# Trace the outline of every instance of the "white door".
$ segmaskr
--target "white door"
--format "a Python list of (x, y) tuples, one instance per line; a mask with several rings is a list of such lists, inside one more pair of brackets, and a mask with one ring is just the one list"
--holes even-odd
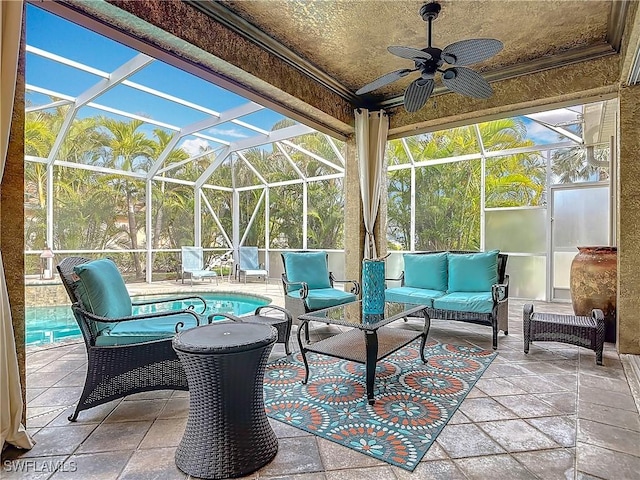
[(610, 245), (610, 190), (608, 182), (598, 182), (551, 186), (551, 209), (550, 276), (550, 291), (547, 297), (553, 300), (571, 300), (569, 288), (570, 268), (574, 256), (578, 253), (577, 246), (603, 246)]

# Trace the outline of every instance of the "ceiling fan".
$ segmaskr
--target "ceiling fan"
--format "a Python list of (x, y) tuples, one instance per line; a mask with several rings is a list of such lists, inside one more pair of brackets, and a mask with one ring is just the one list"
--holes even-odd
[[(502, 41), (487, 38), (463, 40), (451, 44), (442, 49), (432, 46), (432, 23), (438, 16), (442, 6), (436, 2), (423, 4), (420, 10), (420, 14), (423, 20), (428, 23), (428, 47), (421, 49), (402, 46), (389, 46), (387, 50), (392, 54), (413, 61), (415, 68), (411, 69), (401, 69), (386, 74), (378, 78), (356, 91), (357, 96), (370, 92), (402, 78), (413, 72), (420, 71), (420, 77), (413, 81), (406, 89), (404, 95), (404, 101), (405, 109), (410, 112), (415, 112), (422, 108), (432, 93), (434, 88), (436, 72), (440, 72), (444, 85), (451, 91), (475, 98), (488, 98), (494, 93), (488, 82), (478, 73), (464, 66), (467, 66), (488, 59), (503, 49)], [(446, 63), (452, 67), (443, 68)]]

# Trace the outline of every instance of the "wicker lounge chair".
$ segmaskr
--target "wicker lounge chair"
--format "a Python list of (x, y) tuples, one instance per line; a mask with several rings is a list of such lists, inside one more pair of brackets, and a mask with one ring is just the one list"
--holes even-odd
[[(83, 336), (87, 352), (88, 362), (84, 388), (75, 410), (68, 420), (75, 421), (80, 411), (138, 392), (166, 389), (188, 390), (185, 372), (172, 347), (171, 341), (176, 331), (201, 324), (206, 303), (202, 297), (194, 296), (132, 303), (124, 282), (114, 263), (107, 259), (93, 261), (80, 257), (69, 257), (61, 261), (57, 268), (64, 286), (72, 302), (72, 310)], [(191, 300), (198, 305), (198, 313), (192, 306), (178, 310), (154, 311), (157, 304), (177, 300)], [(151, 312), (132, 315), (132, 305)]]

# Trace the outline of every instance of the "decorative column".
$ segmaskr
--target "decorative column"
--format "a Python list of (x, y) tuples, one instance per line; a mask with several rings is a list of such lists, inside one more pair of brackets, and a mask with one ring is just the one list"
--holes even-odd
[(640, 179), (640, 162), (638, 158), (640, 147), (640, 86), (630, 86), (619, 89), (619, 153), (617, 178), (618, 182), (617, 240), (618, 256), (617, 321), (618, 325), (617, 342), (617, 349), (620, 354), (640, 354), (640, 224), (637, 220), (640, 216), (640, 191), (637, 186)]
[[(18, 66), (12, 124), (8, 147), (7, 157), (1, 184), (0, 216), (2, 220), (0, 230), (0, 247), (2, 251), (7, 287), (11, 308), (14, 332), (23, 394), (23, 398), (26, 403), (25, 332), (24, 233), (24, 133), (25, 111), (24, 97), (25, 93), (25, 31), (23, 26), (20, 56)], [(22, 417), (26, 417), (26, 410)]]
[(344, 183), (345, 205), (344, 247), (345, 249), (345, 278), (350, 279), (356, 279), (360, 281), (361, 271), (361, 264), (363, 257), (365, 233), (362, 210), (362, 202), (360, 192), (358, 161), (356, 142), (354, 134), (345, 141), (345, 174)]

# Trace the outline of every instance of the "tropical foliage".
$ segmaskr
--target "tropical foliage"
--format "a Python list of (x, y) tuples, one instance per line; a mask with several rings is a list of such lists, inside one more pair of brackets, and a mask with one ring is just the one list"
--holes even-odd
[[(118, 264), (137, 278), (144, 277), (146, 249), (152, 249), (153, 270), (174, 270), (179, 265), (178, 254), (160, 252), (194, 244), (194, 211), (198, 194), (202, 205), (202, 246), (227, 250), (233, 237), (232, 212), (236, 203), (239, 216), (238, 230), (242, 244), (273, 248), (343, 248), (344, 222), (344, 185), (340, 170), (343, 166), (330, 142), (321, 133), (304, 135), (290, 141), (233, 153), (215, 169), (199, 193), (188, 182), (195, 182), (216, 159), (216, 152), (202, 151), (194, 156), (179, 145), (167, 152), (173, 134), (158, 128), (151, 130), (140, 120), (124, 121), (101, 117), (75, 118), (63, 142), (55, 141), (68, 113), (67, 106), (27, 114), (25, 129), (26, 161), (25, 170), (25, 190), (27, 210), (25, 225), (27, 249), (43, 249), (46, 237), (47, 182), (53, 181), (53, 250), (122, 250)], [(389, 248), (411, 250), (479, 249), (481, 209), (546, 205), (547, 161), (528, 138), (525, 124), (518, 117), (457, 128), (390, 141), (385, 156), (389, 165), (387, 209)], [(554, 181), (565, 183), (606, 178), (606, 151), (597, 150), (589, 162), (581, 148), (558, 150), (552, 154), (551, 171)], [(483, 165), (478, 138), (489, 155)], [(274, 125), (274, 130), (292, 125), (289, 119)], [(145, 175), (155, 167), (156, 175), (148, 184)], [(146, 236), (147, 214), (151, 224), (151, 239)], [(501, 151), (515, 150), (522, 153), (499, 155)], [(152, 198), (151, 209), (146, 206), (147, 194)], [(47, 169), (53, 159), (62, 161)], [(156, 165), (158, 158), (163, 158), (162, 166)], [(308, 217), (303, 219), (305, 204)]]
[[(215, 159), (214, 153), (198, 156), (192, 161), (185, 161), (191, 155), (181, 147), (174, 148), (167, 154), (160, 173), (150, 182), (151, 208), (148, 213), (146, 206), (147, 185), (145, 176), (172, 140), (172, 134), (157, 128), (149, 134), (140, 120), (122, 121), (100, 117), (73, 120), (63, 143), (54, 151), (57, 134), (65, 120), (67, 109), (63, 107), (51, 111), (27, 113), (25, 130), (26, 154), (32, 159), (25, 164), (26, 211), (26, 249), (43, 249), (46, 237), (47, 164), (50, 159), (63, 160), (64, 164), (52, 166), (53, 194), (53, 250), (128, 250), (128, 260), (119, 255), (121, 267), (139, 278), (144, 277), (145, 261), (144, 251), (149, 245), (153, 250), (174, 249), (195, 243), (194, 232), (195, 193), (193, 187), (170, 179), (195, 181)], [(203, 247), (227, 249), (232, 235), (232, 216), (234, 197), (239, 204), (240, 232), (245, 244), (264, 247), (267, 224), (271, 248), (299, 248), (303, 247), (302, 207), (308, 203), (308, 246), (341, 248), (343, 232), (343, 200), (342, 179), (319, 179), (338, 171), (313, 157), (329, 158), (338, 165), (333, 148), (322, 134), (304, 135), (289, 142), (289, 146), (253, 149), (232, 155), (215, 170), (200, 193), (202, 201), (202, 243)], [(154, 269), (176, 269), (176, 254), (154, 254)], [(146, 214), (151, 216), (152, 238), (146, 239)], [(289, 126), (291, 121), (275, 124), (274, 129)], [(270, 207), (269, 217), (265, 217), (265, 204), (268, 200)], [(76, 168), (73, 164), (93, 166), (97, 169)], [(304, 185), (299, 181), (301, 175), (310, 180)], [(229, 189), (233, 186), (239, 189), (236, 197)], [(268, 189), (266, 183), (277, 184)]]
[[(475, 128), (471, 126), (451, 129), (413, 137), (407, 140), (406, 144), (417, 167), (412, 167), (401, 160), (393, 162), (394, 155), (403, 156), (405, 147), (399, 139), (389, 142), (387, 152), (391, 163), (404, 163), (407, 168), (395, 170), (389, 178), (388, 232), (390, 248), (410, 249), (410, 206), (412, 169), (415, 168), (415, 250), (453, 249), (457, 250), (476, 249), (480, 248), (480, 227), (482, 164), (479, 155), (478, 137)], [(487, 161), (485, 191), (486, 207), (537, 205), (545, 186), (545, 164), (535, 154), (520, 154)], [(526, 129), (523, 123), (514, 118), (479, 124), (479, 132), (485, 149), (494, 151), (532, 146), (532, 142), (526, 139)], [(453, 161), (437, 162), (452, 157)], [(475, 158), (463, 158), (475, 154)], [(464, 159), (455, 161), (457, 156)]]

